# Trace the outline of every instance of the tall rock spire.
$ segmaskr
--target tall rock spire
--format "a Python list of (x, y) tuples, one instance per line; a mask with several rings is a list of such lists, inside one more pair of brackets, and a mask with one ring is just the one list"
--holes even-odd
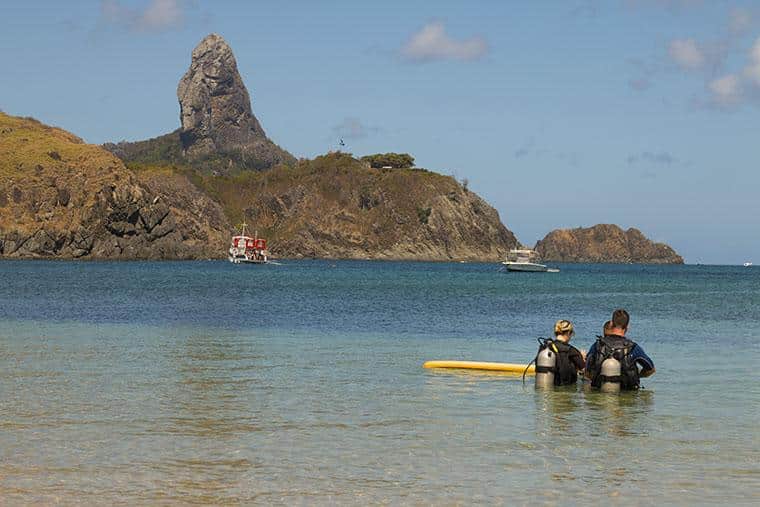
[(231, 48), (223, 38), (216, 34), (210, 34), (203, 39), (193, 51), (191, 65), (178, 84), (177, 94), (180, 106), (180, 118), (181, 122), (180, 137), (185, 156), (190, 159), (227, 156), (245, 168), (264, 169), (281, 162), (292, 161), (293, 157), (270, 141), (252, 111), (249, 94), (238, 71), (236, 61)]

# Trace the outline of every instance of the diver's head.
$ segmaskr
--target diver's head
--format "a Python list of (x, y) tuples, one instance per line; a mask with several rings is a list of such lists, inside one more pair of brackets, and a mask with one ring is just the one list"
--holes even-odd
[(605, 336), (611, 333), (612, 327), (612, 321), (608, 320), (609, 321), (606, 321), (603, 327), (603, 336)]
[(617, 309), (613, 312), (611, 320), (612, 328), (610, 331), (613, 334), (624, 336), (628, 329), (629, 325), (630, 317), (627, 311), (623, 309)]
[(568, 342), (575, 333), (573, 324), (567, 320), (558, 320), (555, 324), (554, 328), (554, 332), (555, 338), (564, 342)]

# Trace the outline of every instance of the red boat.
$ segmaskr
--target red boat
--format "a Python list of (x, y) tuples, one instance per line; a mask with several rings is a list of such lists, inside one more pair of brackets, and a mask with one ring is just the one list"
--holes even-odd
[(241, 233), (232, 237), (230, 247), (228, 253), (228, 260), (233, 263), (264, 264), (268, 262), (267, 240), (263, 238), (258, 238), (255, 232), (253, 237), (246, 235), (246, 230), (247, 224), (243, 223), (241, 226)]

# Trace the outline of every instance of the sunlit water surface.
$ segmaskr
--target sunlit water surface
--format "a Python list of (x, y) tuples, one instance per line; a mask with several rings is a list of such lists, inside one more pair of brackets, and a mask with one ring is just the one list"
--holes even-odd
[[(0, 503), (167, 504), (207, 503), (356, 504), (582, 503), (601, 504), (757, 504), (760, 500), (760, 344), (760, 268), (693, 266), (668, 267), (564, 265), (560, 274), (506, 274), (494, 265), (360, 262), (288, 261), (281, 266), (237, 267), (224, 262), (132, 263), (18, 262), (0, 262)], [(656, 361), (657, 373), (636, 393), (605, 395), (576, 387), (543, 392), (511, 375), (422, 370), (425, 359), (459, 359), (526, 362), (535, 355), (536, 337), (548, 335), (556, 318), (569, 318), (577, 324), (576, 346), (587, 349), (614, 307), (626, 307), (632, 314), (631, 334)]]

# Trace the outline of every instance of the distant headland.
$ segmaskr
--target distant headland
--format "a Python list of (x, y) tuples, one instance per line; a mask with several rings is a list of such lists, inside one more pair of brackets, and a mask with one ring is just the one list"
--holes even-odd
[[(498, 261), (519, 242), (504, 225), (495, 209), (455, 178), (412, 166), (414, 158), (407, 154), (378, 154), (358, 159), (347, 153), (333, 152), (311, 160), (297, 159), (269, 139), (253, 113), (248, 92), (240, 76), (232, 50), (222, 37), (211, 33), (193, 50), (190, 67), (179, 83), (180, 129), (151, 140), (88, 145), (74, 135), (31, 119), (0, 114), (0, 258), (167, 259), (224, 258), (226, 244), (236, 224), (244, 220), (269, 240), (273, 256), (362, 259)], [(590, 229), (552, 232), (535, 246), (544, 260), (579, 262), (684, 262), (669, 246), (652, 243), (634, 228), (624, 232), (616, 226), (596, 226)]]
[(683, 258), (668, 245), (654, 242), (646, 238), (638, 229), (630, 228), (625, 231), (617, 225), (607, 224), (599, 224), (588, 228), (560, 229), (552, 231), (536, 244), (535, 250), (544, 261), (584, 263), (639, 263), (662, 264), (683, 264)]

